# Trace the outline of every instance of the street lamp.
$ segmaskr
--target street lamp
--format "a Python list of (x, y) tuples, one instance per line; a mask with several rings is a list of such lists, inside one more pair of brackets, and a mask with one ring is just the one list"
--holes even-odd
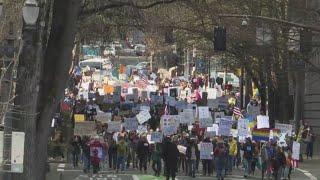
[(39, 11), (38, 2), (37, 4), (36, 0), (26, 0), (25, 4), (24, 2), (23, 13), (23, 18), (26, 24), (27, 25), (31, 26), (36, 24), (39, 15)]

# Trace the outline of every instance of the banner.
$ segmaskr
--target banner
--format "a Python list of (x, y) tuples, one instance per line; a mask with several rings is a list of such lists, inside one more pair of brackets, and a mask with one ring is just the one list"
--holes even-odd
[(293, 126), (291, 124), (287, 124), (275, 123), (275, 129), (279, 129), (281, 133), (285, 133), (289, 136), (292, 136), (292, 132)]
[(292, 147), (292, 159), (296, 160), (300, 160), (300, 143), (295, 141), (294, 140)]
[(199, 106), (198, 109), (198, 115), (199, 119), (207, 118), (211, 118), (211, 114), (209, 110), (209, 107), (207, 106)]
[(140, 111), (140, 113), (136, 115), (137, 120), (138, 118), (139, 124), (142, 124), (148, 121), (151, 117), (150, 113), (148, 112), (150, 111)]
[(161, 143), (163, 138), (163, 134), (160, 132), (152, 132), (151, 137), (151, 141), (155, 142), (156, 143)]
[(177, 148), (180, 153), (185, 155), (186, 153), (187, 147), (180, 145), (178, 145)]
[(224, 136), (230, 136), (230, 130), (232, 126), (232, 121), (231, 121), (224, 119), (220, 119), (219, 125), (219, 129), (218, 131), (219, 135)]
[(125, 118), (124, 122), (124, 126), (125, 130), (129, 131), (133, 131), (138, 129), (138, 124), (139, 126), (137, 119), (135, 118)]
[(97, 134), (96, 131), (96, 126), (94, 121), (87, 121), (83, 122), (76, 122), (75, 125), (74, 131), (74, 135), (79, 135), (81, 136), (85, 135), (89, 136), (93, 136)]
[(268, 128), (269, 128), (269, 116), (258, 115), (257, 118), (257, 129)]
[(238, 136), (242, 136), (247, 137), (248, 133), (248, 120), (244, 119), (239, 119), (237, 125), (238, 132)]
[(120, 132), (121, 130), (121, 121), (113, 121), (108, 123), (108, 127), (107, 132), (111, 133), (116, 132)]
[(213, 144), (211, 143), (202, 143), (204, 142), (200, 143), (200, 159), (203, 160), (212, 160), (213, 146)]
[[(252, 129), (252, 140), (259, 142), (262, 141), (269, 141), (270, 137), (270, 129)], [(274, 129), (272, 131), (272, 136), (277, 136), (278, 138), (280, 131), (281, 130)]]

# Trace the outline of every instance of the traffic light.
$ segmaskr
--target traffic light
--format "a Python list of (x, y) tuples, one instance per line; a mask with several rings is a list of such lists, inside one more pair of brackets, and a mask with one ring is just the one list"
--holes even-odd
[(214, 30), (214, 50), (217, 51), (225, 51), (226, 49), (226, 28), (222, 27), (215, 27)]

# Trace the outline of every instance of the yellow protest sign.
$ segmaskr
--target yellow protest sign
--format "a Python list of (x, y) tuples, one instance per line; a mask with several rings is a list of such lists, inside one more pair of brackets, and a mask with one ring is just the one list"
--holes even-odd
[(85, 120), (85, 115), (83, 114), (75, 114), (74, 116), (75, 122), (84, 122)]

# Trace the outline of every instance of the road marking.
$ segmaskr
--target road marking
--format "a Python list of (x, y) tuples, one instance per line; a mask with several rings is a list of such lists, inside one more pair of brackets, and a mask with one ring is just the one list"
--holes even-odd
[(59, 163), (58, 168), (65, 168), (66, 164), (60, 164)]
[(66, 170), (59, 168), (56, 170), (59, 172), (64, 172)]
[(317, 177), (313, 176), (310, 172), (299, 168), (296, 168), (297, 170), (301, 172), (308, 177), (309, 177), (310, 180), (317, 180)]
[(133, 180), (140, 180), (138, 176), (136, 175), (132, 175)]

